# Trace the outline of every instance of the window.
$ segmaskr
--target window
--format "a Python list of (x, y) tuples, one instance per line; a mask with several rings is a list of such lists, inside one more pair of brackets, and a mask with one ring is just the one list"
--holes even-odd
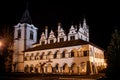
[(53, 43), (53, 40), (50, 40), (50, 43)]
[(19, 28), (18, 32), (18, 36), (16, 37), (21, 38), (21, 30)]
[(64, 40), (64, 38), (60, 38), (60, 42), (63, 42)]
[(71, 36), (70, 39), (71, 40), (75, 40), (75, 36)]
[(71, 53), (71, 57), (72, 57), (76, 56), (74, 55), (74, 51), (72, 49)]
[(88, 56), (88, 51), (84, 51), (83, 54), (84, 56)]
[(62, 58), (65, 58), (65, 51), (63, 51), (62, 56)]
[(42, 40), (41, 45), (44, 45), (45, 43), (45, 41), (43, 41)]
[(30, 39), (33, 40), (33, 31), (30, 31)]

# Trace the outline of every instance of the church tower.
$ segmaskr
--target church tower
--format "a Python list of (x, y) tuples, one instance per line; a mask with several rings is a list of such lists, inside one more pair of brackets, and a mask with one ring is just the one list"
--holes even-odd
[(23, 51), (25, 51), (27, 49), (32, 47), (32, 43), (33, 44), (37, 42), (37, 29), (32, 23), (32, 21), (28, 10), (27, 7), (20, 21), (17, 25), (14, 26), (14, 47), (13, 62), (13, 68), (14, 66), (13, 71), (16, 72), (24, 72), (24, 56), (23, 58), (24, 54)]

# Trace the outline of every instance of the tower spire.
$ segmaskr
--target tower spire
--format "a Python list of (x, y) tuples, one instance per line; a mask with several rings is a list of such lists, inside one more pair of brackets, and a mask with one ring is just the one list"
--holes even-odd
[(31, 20), (30, 14), (28, 10), (28, 1), (26, 4), (26, 9), (20, 21), (20, 23), (27, 23), (31, 24), (32, 22), (32, 18)]

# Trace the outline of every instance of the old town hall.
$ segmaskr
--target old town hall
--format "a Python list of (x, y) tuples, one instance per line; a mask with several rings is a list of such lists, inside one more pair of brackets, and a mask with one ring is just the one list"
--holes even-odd
[(80, 22), (79, 25), (74, 25), (68, 26), (69, 30), (69, 31), (67, 34), (64, 30), (61, 24), (63, 23), (58, 23), (57, 28), (57, 32), (54, 32), (54, 30), (49, 30), (49, 29), (46, 25), (44, 31), (45, 32), (42, 32), (38, 42), (37, 34), (38, 28), (33, 25), (32, 22), (28, 9), (26, 9), (20, 21), (17, 25), (14, 26), (14, 49), (13, 60), (15, 67), (14, 65), (13, 71), (17, 72), (34, 73), (53, 73), (60, 74), (58, 73), (67, 74), (94, 74), (98, 73), (98, 71), (103, 69), (107, 66), (106, 65), (104, 58), (104, 50), (101, 48), (90, 42), (89, 41), (89, 29), (87, 24), (86, 23), (86, 19), (84, 18), (81, 24)]

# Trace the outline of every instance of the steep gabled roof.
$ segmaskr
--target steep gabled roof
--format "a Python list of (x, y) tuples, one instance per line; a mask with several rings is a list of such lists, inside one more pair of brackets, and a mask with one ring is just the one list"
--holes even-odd
[(26, 9), (20, 21), (20, 23), (27, 23), (32, 24), (32, 20), (30, 16), (30, 14), (28, 10), (29, 9)]

